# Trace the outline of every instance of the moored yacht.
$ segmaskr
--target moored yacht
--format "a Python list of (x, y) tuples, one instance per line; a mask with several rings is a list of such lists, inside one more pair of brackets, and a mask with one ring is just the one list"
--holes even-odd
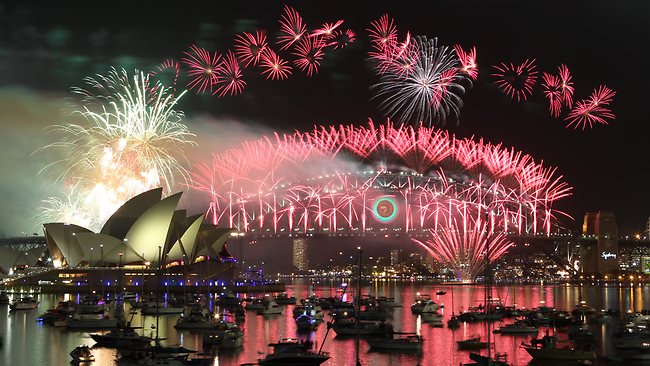
[(286, 365), (299, 366), (316, 366), (321, 364), (330, 359), (329, 353), (323, 352), (317, 352), (312, 349), (313, 343), (309, 341), (299, 341), (295, 339), (286, 339), (274, 344), (270, 344), (274, 349), (273, 353), (269, 354), (264, 358), (258, 360), (259, 365), (266, 366), (282, 366)]
[(31, 296), (27, 296), (17, 300), (10, 304), (10, 310), (29, 310), (36, 309), (38, 306), (39, 302), (32, 297)]
[(372, 338), (368, 339), (368, 343), (372, 349), (398, 350), (405, 351), (419, 351), (422, 349), (422, 345), (423, 339), (418, 335), (414, 335), (401, 335), (395, 338)]

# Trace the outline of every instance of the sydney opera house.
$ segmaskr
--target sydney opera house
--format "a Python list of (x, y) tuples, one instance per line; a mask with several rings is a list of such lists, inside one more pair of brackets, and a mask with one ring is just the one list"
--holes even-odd
[(44, 282), (84, 285), (115, 285), (120, 279), (127, 286), (153, 285), (154, 281), (146, 279), (160, 272), (168, 285), (180, 285), (190, 283), (194, 286), (232, 279), (236, 261), (228, 252), (225, 244), (231, 233), (231, 228), (219, 228), (206, 222), (203, 214), (188, 216), (186, 211), (176, 209), (182, 194), (178, 193), (162, 198), (162, 188), (157, 188), (133, 197), (118, 209), (106, 222), (98, 233), (80, 226), (64, 223), (52, 223), (44, 224), (45, 239), (52, 268), (29, 278), (29, 282)]

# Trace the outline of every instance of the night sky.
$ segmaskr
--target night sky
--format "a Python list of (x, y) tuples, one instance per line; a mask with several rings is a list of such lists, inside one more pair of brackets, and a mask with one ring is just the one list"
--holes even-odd
[[(506, 1), (373, 1), (283, 2), (267, 1), (201, 2), (179, 2), (133, 7), (137, 2), (48, 2), (36, 5), (2, 1), (0, 9), (0, 126), (13, 133), (3, 135), (2, 185), (0, 189), (3, 199), (20, 194), (15, 191), (22, 186), (10, 172), (14, 165), (31, 165), (32, 154), (10, 152), (7, 144), (23, 139), (39, 141), (41, 131), (19, 123), (32, 117), (9, 111), (15, 100), (30, 100), (25, 110), (43, 120), (46, 107), (39, 100), (69, 97), (69, 87), (81, 85), (83, 76), (107, 72), (110, 66), (149, 70), (167, 57), (179, 59), (192, 43), (221, 52), (231, 48), (235, 33), (264, 29), (273, 37), (285, 2), (300, 12), (310, 29), (340, 19), (358, 34), (357, 42), (345, 49), (327, 52), (319, 74), (310, 78), (298, 70), (286, 81), (266, 81), (257, 72), (245, 71), (247, 86), (243, 95), (233, 97), (199, 96), (190, 91), (179, 106), (190, 118), (208, 114), (218, 119), (234, 119), (248, 125), (276, 130), (308, 129), (315, 124), (366, 123), (368, 118), (381, 122), (385, 118), (368, 88), (378, 80), (367, 62), (368, 41), (366, 29), (371, 21), (388, 12), (395, 20), (402, 39), (405, 33), (437, 37), (442, 45), (477, 46), (480, 78), (466, 94), (459, 124), (450, 123), (442, 127), (461, 137), (472, 136), (520, 150), (554, 167), (574, 189), (574, 195), (561, 201), (557, 207), (577, 219), (566, 226), (578, 228), (586, 211), (609, 210), (615, 212), (621, 232), (630, 234), (641, 231), (650, 215), (650, 192), (648, 188), (647, 103), (648, 74), (644, 65), (645, 49), (650, 42), (650, 2), (629, 0), (622, 5), (611, 1), (543, 1), (533, 2)], [(612, 107), (617, 117), (612, 124), (583, 131), (564, 128), (564, 120), (551, 117), (539, 87), (527, 103), (518, 103), (509, 99), (494, 86), (490, 66), (503, 61), (517, 63), (527, 58), (537, 58), (538, 71), (554, 72), (562, 62), (573, 72), (576, 99), (585, 98), (602, 83), (617, 91)], [(28, 228), (3, 229), (5, 234), (15, 234)]]

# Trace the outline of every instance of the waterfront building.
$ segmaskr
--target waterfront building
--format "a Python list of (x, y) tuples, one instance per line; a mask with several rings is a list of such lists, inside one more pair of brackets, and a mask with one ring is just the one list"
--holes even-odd
[(580, 269), (583, 274), (603, 276), (610, 275), (619, 270), (619, 243), (617, 223), (613, 213), (606, 211), (599, 211), (596, 213), (587, 213), (584, 218), (582, 234), (583, 238), (580, 249)]

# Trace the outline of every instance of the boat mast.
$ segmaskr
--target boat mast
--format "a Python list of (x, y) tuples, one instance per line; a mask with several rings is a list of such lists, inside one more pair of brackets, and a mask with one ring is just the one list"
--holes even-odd
[(490, 264), (490, 246), (488, 241), (486, 248), (486, 285), (485, 287), (486, 291), (487, 321), (487, 345), (488, 343), (487, 352), (487, 365), (489, 366), (492, 364), (491, 355), (491, 346), (492, 348), (491, 339), (491, 325), (490, 318), (491, 310), (490, 312), (491, 304), (491, 288), (492, 274)]
[(355, 314), (355, 327), (356, 331), (355, 342), (356, 364), (358, 366), (362, 366), (359, 358), (359, 318), (360, 314), (361, 288), (361, 265), (362, 251), (361, 247), (358, 247), (357, 274), (357, 294)]

